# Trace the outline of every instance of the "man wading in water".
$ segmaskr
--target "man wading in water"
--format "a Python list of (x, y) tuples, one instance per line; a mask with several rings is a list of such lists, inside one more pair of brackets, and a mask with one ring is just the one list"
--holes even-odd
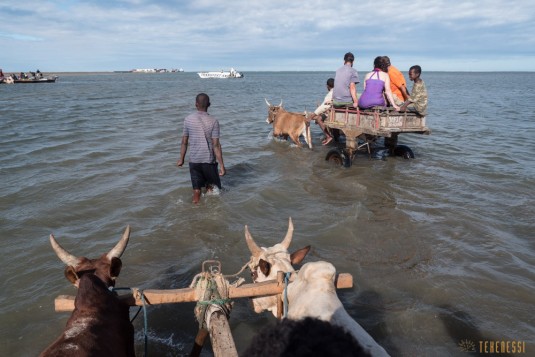
[[(219, 176), (225, 175), (225, 170), (222, 151), (219, 139), (220, 133), (219, 121), (207, 113), (210, 102), (208, 95), (204, 93), (199, 93), (196, 98), (196, 104), (197, 112), (190, 114), (185, 118), (181, 146), (181, 152), (179, 160), (177, 162), (177, 167), (182, 167), (184, 163), (186, 153), (188, 149), (188, 144), (190, 145), (189, 166), (191, 179), (193, 190), (193, 203), (198, 203), (201, 196), (201, 188), (206, 186), (206, 192), (211, 192), (216, 185), (221, 190), (221, 184)], [(220, 166), (218, 171), (218, 162)]]

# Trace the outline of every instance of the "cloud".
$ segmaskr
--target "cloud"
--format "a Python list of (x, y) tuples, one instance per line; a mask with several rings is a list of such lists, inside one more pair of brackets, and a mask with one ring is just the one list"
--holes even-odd
[[(184, 67), (192, 70), (226, 66), (233, 66), (248, 70), (261, 69), (285, 69), (289, 70), (312, 69), (323, 70), (339, 64), (341, 55), (350, 49), (366, 61), (371, 61), (377, 54), (388, 54), (408, 63), (411, 58), (435, 58), (438, 64), (467, 57), (484, 59), (509, 53), (513, 61), (524, 56), (533, 57), (533, 43), (535, 4), (528, 0), (514, 1), (492, 0), (470, 1), (415, 0), (408, 3), (400, 0), (372, 1), (340, 1), (334, 6), (326, 0), (292, 1), (272, 0), (268, 2), (244, 0), (226, 1), (206, 0), (188, 1), (125, 0), (121, 1), (97, 0), (55, 0), (47, 1), (28, 0), (17, 3), (0, 3), (0, 12), (17, 21), (3, 21), (0, 27), (0, 45), (14, 49), (3, 60), (10, 66), (40, 66), (32, 52), (41, 51), (40, 61), (64, 70), (109, 70), (139, 67)], [(101, 68), (103, 63), (113, 68)]]
[(30, 36), (14, 33), (4, 33), (0, 32), (0, 37), (1, 37), (18, 41), (24, 41), (22, 42), (29, 41), (42, 41), (43, 39), (38, 37)]

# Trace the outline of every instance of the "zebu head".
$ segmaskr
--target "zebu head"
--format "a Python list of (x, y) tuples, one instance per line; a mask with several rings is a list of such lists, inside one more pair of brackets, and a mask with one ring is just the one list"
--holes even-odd
[(275, 120), (278, 113), (284, 110), (282, 106), (282, 99), (281, 102), (278, 106), (271, 105), (265, 98), (265, 101), (268, 106), (268, 116), (266, 120), (266, 121), (268, 124), (272, 124)]
[(119, 275), (122, 265), (120, 258), (126, 247), (129, 239), (130, 231), (130, 226), (127, 226), (121, 238), (114, 248), (97, 259), (89, 259), (85, 257), (78, 257), (71, 254), (59, 245), (52, 234), (50, 236), (50, 242), (58, 257), (66, 264), (65, 273), (66, 278), (77, 287), (81, 276), (85, 274), (94, 274), (109, 287), (115, 285), (115, 278)]
[[(278, 271), (289, 272), (294, 272), (293, 264), (298, 264), (303, 260), (310, 249), (309, 245), (290, 254), (288, 250), (293, 234), (293, 224), (290, 217), (287, 233), (282, 242), (268, 248), (258, 246), (255, 242), (248, 229), (247, 224), (245, 227), (245, 236), (248, 247), (252, 255), (249, 265), (251, 272), (252, 278), (255, 283), (276, 279)], [(266, 297), (261, 297), (252, 299), (255, 312), (259, 313), (265, 310), (269, 310), (277, 317), (277, 303), (276, 296), (270, 296)]]

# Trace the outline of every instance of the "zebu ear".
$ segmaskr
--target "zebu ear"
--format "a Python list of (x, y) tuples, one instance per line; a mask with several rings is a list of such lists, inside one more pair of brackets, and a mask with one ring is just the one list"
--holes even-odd
[(292, 253), (291, 252), (290, 258), (292, 266), (293, 265), (301, 263), (308, 253), (312, 247), (309, 245), (296, 251)]
[(118, 277), (120, 273), (122, 266), (122, 261), (118, 258), (114, 257), (111, 259), (110, 266), (110, 272), (109, 270), (110, 276), (113, 280), (114, 279)]
[(69, 281), (76, 286), (77, 286), (77, 282), (79, 281), (79, 277), (76, 272), (74, 267), (72, 266), (67, 266), (64, 271), (64, 274), (68, 281)]
[(259, 263), (259, 267), (262, 273), (266, 276), (268, 276), (270, 272), (271, 266), (272, 265), (268, 262), (262, 259), (260, 259)]

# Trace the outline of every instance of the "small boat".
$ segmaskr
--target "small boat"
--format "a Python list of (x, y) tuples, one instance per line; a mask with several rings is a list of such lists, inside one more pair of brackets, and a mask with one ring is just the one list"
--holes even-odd
[(15, 78), (14, 83), (53, 83), (57, 80), (58, 76), (48, 76), (50, 77), (42, 78), (36, 78), (20, 79), (16, 79)]
[(239, 72), (238, 72), (233, 68), (231, 68), (230, 71), (226, 71), (220, 70), (222, 71), (204, 72), (198, 72), (199, 77), (204, 79), (217, 78), (215, 79), (224, 78), (243, 78), (243, 74)]

